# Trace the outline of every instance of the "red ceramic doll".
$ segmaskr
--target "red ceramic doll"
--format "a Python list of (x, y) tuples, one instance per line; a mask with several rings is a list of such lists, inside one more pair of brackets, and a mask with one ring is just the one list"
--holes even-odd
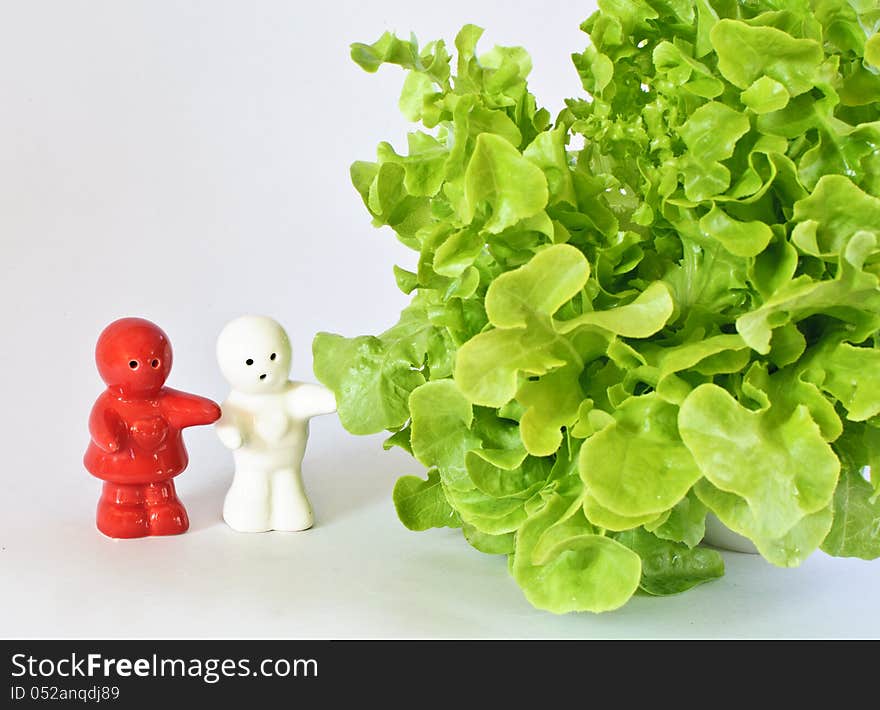
[(163, 387), (172, 366), (172, 350), (167, 335), (155, 324), (141, 318), (123, 318), (112, 323), (100, 334), (96, 348), (97, 369), (108, 387), (93, 405), (89, 421), (91, 441), (84, 458), (85, 468), (104, 482), (97, 510), (97, 528), (111, 538), (127, 538), (184, 533), (189, 525), (187, 513), (176, 494), (173, 478), (187, 468), (188, 458), (182, 437), (184, 427), (211, 424), (221, 416), (218, 405), (207, 399)]

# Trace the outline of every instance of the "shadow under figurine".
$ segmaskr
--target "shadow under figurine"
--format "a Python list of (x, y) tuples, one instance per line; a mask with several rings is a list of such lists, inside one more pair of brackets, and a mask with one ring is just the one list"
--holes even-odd
[(221, 416), (219, 406), (208, 399), (164, 387), (172, 366), (172, 348), (167, 336), (155, 323), (139, 318), (123, 318), (110, 324), (100, 335), (96, 347), (97, 368), (107, 387), (94, 404), (89, 421), (91, 440), (84, 458), (84, 465), (90, 473), (104, 481), (102, 494), (97, 507), (97, 528), (111, 538), (131, 538), (184, 533), (189, 527), (188, 516), (176, 493), (173, 478), (186, 469), (188, 458), (181, 432), (186, 427), (211, 424)]
[(227, 323), (217, 340), (217, 355), (220, 368), (232, 389), (222, 407), (222, 417), (215, 428), (221, 442), (233, 452), (235, 467), (234, 479), (224, 501), (223, 516), (229, 526), (238, 532), (295, 531), (309, 529), (313, 524), (313, 513), (303, 485), (301, 467), (309, 432), (308, 425), (311, 417), (336, 411), (335, 395), (321, 385), (290, 381), (291, 347), (287, 334), (275, 320), (261, 316), (244, 316)]

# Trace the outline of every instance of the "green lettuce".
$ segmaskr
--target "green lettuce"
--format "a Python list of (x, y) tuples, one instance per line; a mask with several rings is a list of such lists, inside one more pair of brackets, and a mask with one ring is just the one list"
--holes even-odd
[(701, 545), (709, 512), (753, 543), (774, 565), (796, 566), (818, 548), (834, 556), (880, 557), (880, 42), (875, 4), (850, 0), (680, 0), (599, 0), (599, 10), (582, 25), (591, 43), (572, 59), (583, 90), (553, 119), (527, 89), (532, 60), (519, 46), (476, 51), (482, 29), (468, 24), (456, 37), (452, 53), (441, 39), (423, 46), (387, 33), (374, 44), (353, 44), (351, 58), (369, 73), (391, 63), (407, 72), (399, 104), (405, 117), (418, 124), (402, 153), (381, 142), (375, 160), (353, 163), (351, 178), (376, 226), (387, 227), (418, 256), (413, 270), (394, 266), (396, 283), (412, 300), (397, 322), (381, 335), (347, 338), (321, 332), (313, 345), (316, 376), (336, 393), (340, 420), (354, 434), (389, 431), (386, 447), (401, 446), (427, 468), (426, 478), (403, 476), (392, 493), (397, 512), (407, 528), (459, 527), (468, 543), (484, 553), (508, 555), (510, 573), (533, 605), (555, 612), (614, 610), (636, 593), (675, 594), (723, 575), (721, 555)]

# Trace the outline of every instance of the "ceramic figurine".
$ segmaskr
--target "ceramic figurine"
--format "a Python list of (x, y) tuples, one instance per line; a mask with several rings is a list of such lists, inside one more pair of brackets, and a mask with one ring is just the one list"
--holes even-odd
[(271, 530), (296, 531), (308, 529), (313, 525), (313, 512), (303, 485), (301, 467), (309, 432), (308, 425), (311, 417), (336, 411), (335, 397), (331, 391), (320, 385), (290, 381), (291, 347), (287, 334), (275, 320), (261, 316), (244, 316), (227, 323), (217, 340), (217, 355), (220, 368), (232, 389), (222, 408), (222, 417), (215, 427), (223, 445), (233, 451), (235, 469), (233, 481), (224, 501), (223, 516), (229, 526), (240, 532), (259, 532)]
[(123, 318), (112, 323), (100, 334), (96, 348), (97, 368), (107, 387), (94, 404), (89, 420), (90, 442), (84, 458), (86, 470), (105, 482), (97, 509), (97, 528), (111, 538), (134, 538), (153, 535), (171, 535), (185, 532), (189, 525), (187, 513), (176, 494), (173, 478), (186, 469), (188, 458), (182, 437), (182, 428), (214, 423), (220, 416), (219, 406), (208, 399), (163, 387), (172, 367), (172, 349), (167, 335), (155, 324), (141, 318)]

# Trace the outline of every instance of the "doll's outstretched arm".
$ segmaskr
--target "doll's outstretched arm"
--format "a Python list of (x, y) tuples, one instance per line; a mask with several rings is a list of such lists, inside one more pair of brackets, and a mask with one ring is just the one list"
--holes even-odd
[(166, 388), (163, 394), (162, 401), (163, 410), (170, 423), (182, 429), (187, 427), (211, 424), (218, 420), (221, 415), (220, 407), (212, 401), (206, 398), (175, 390)]
[(297, 386), (292, 395), (290, 408), (292, 416), (302, 419), (308, 419), (315, 416), (336, 412), (336, 399), (332, 391), (322, 385), (309, 383), (302, 383)]
[(107, 453), (115, 453), (120, 450), (126, 440), (126, 425), (118, 413), (99, 399), (93, 407), (89, 419), (89, 431), (91, 439), (99, 449)]

